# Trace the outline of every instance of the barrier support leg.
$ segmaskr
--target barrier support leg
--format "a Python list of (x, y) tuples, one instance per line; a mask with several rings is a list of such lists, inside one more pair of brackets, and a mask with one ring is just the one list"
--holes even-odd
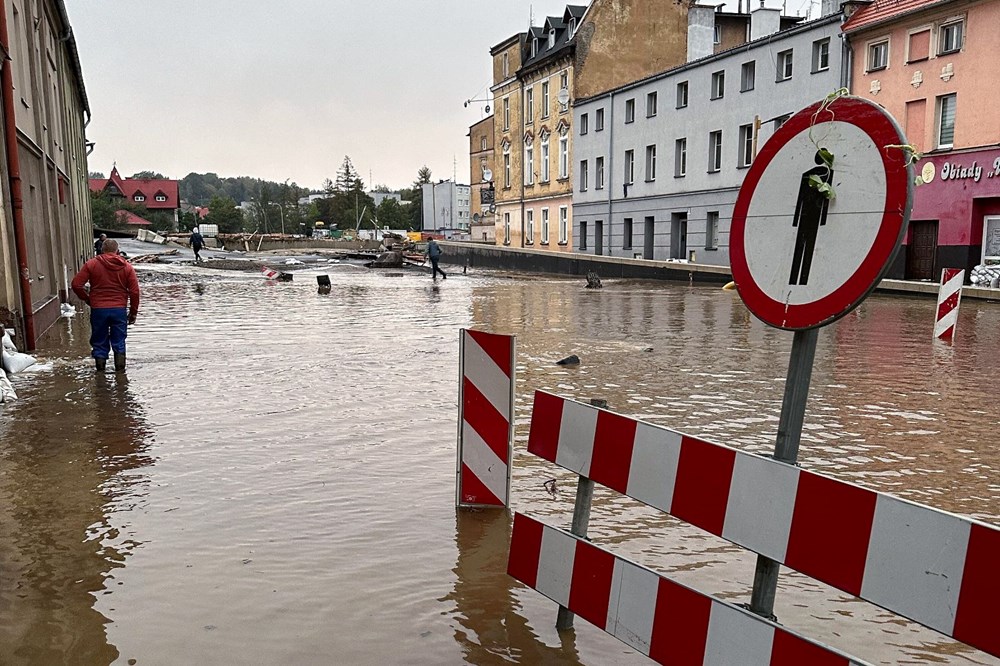
[[(587, 538), (592, 501), (595, 485), (594, 481), (583, 476), (579, 476), (571, 529), (571, 533), (582, 538)], [(558, 610), (556, 628), (560, 631), (573, 628), (574, 620), (574, 614), (568, 608), (560, 606)], [(590, 404), (602, 408), (607, 408), (607, 400), (592, 399)]]
[[(774, 459), (794, 465), (797, 457), (819, 330), (814, 328), (795, 332), (791, 352), (788, 372), (779, 423)], [(762, 555), (758, 556), (749, 610), (768, 619), (774, 619), (773, 610), (779, 571), (779, 563)]]

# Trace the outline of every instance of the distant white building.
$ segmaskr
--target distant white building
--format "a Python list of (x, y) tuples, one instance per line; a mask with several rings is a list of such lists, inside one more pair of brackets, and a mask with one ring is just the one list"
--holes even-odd
[(383, 192), (372, 191), (365, 193), (372, 198), (376, 207), (380, 205), (385, 199), (393, 199), (398, 203), (402, 204), (402, 196), (400, 192)]
[(301, 206), (306, 206), (320, 199), (328, 198), (328, 195), (324, 193), (316, 193), (314, 194), (310, 194), (304, 197), (300, 197), (298, 200), (298, 204)]
[(441, 181), (435, 184), (422, 184), (423, 212), (423, 231), (442, 234), (446, 239), (466, 240), (470, 239), (470, 209), (471, 187), (467, 185), (457, 184), (452, 181)]

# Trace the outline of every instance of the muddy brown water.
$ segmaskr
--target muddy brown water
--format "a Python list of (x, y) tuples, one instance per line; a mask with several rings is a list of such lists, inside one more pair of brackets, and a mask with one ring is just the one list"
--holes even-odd
[[(756, 452), (773, 447), (791, 336), (754, 321), (735, 294), (715, 287), (608, 281), (602, 291), (586, 291), (580, 280), (516, 279), (496, 275), (456, 276), (434, 285), (425, 274), (379, 275), (348, 266), (332, 267), (333, 293), (319, 296), (309, 273), (286, 285), (198, 268), (153, 266), (141, 271), (145, 299), (139, 324), (130, 331), (128, 377), (95, 377), (87, 353), (85, 314), (59, 323), (38, 352), (42, 367), (15, 377), (20, 400), (0, 409), (0, 664), (645, 664), (648, 660), (582, 620), (562, 637), (554, 629), (556, 606), (504, 574), (510, 522), (505, 512), (457, 512), (454, 508), (458, 328), (470, 326), (518, 336), (517, 434), (512, 499), (517, 509), (567, 527), (575, 495), (572, 477), (524, 452), (532, 391), (539, 387), (577, 398), (604, 398), (618, 411)], [(954, 346), (931, 340), (933, 301), (875, 295), (848, 317), (821, 331), (800, 459), (804, 467), (996, 524), (1000, 522), (1000, 470), (998, 466), (1000, 305), (964, 302)], [(860, 657), (885, 664), (998, 664), (996, 660), (784, 569), (775, 608), (781, 622)], [(620, 496), (598, 491), (590, 529), (594, 541), (698, 588), (736, 602), (748, 601), (753, 574), (753, 555)], [(584, 361), (573, 369), (552, 363), (572, 352)], [(542, 485), (556, 478), (554, 497)]]

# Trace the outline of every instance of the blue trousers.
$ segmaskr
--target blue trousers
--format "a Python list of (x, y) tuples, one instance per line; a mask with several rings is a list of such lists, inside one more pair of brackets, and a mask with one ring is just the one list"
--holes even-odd
[(92, 357), (100, 359), (107, 359), (112, 349), (116, 352), (123, 354), (126, 350), (127, 323), (128, 313), (126, 307), (120, 308), (97, 308), (91, 309), (91, 325), (92, 331), (90, 341), (93, 350)]

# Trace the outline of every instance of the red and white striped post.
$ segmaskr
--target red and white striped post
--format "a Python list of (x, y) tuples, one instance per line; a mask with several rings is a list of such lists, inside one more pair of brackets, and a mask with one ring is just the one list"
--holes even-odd
[(946, 340), (953, 340), (956, 327), (962, 287), (964, 283), (965, 273), (964, 269), (945, 268), (942, 272), (940, 287), (937, 303), (936, 318), (934, 330), (934, 337)]
[(457, 506), (487, 506), (506, 507), (509, 502), (510, 464), (512, 453), (515, 364), (515, 337), (465, 329), (460, 330), (460, 362), (458, 456), (456, 473), (457, 481)]

